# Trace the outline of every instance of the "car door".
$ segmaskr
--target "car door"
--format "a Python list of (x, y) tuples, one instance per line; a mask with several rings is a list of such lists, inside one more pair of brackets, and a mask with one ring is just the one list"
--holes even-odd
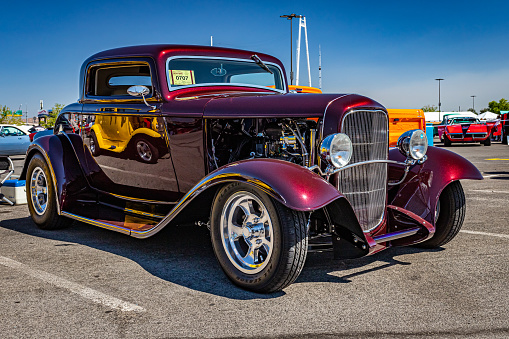
[(30, 140), (28, 135), (19, 129), (13, 126), (3, 126), (0, 135), (0, 155), (18, 155), (25, 154), (27, 149), (30, 144)]
[(87, 126), (81, 129), (81, 135), (86, 148), (92, 154), (90, 168), (100, 168), (90, 178), (92, 186), (102, 192), (130, 201), (138, 201), (151, 203), (174, 204), (180, 199), (180, 195), (169, 148), (165, 122), (157, 106), (147, 105), (142, 99), (130, 96), (126, 90), (132, 85), (146, 85), (151, 92), (145, 99), (154, 102), (153, 67), (150, 60), (140, 58), (132, 60), (103, 60), (90, 64), (87, 71), (86, 90), (80, 126)]

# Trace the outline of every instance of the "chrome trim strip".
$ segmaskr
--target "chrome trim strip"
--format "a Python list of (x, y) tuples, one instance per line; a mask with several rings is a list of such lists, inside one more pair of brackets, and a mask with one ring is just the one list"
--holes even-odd
[(321, 142), (324, 138), (323, 131), (325, 124), (325, 120), (328, 108), (329, 108), (329, 106), (337, 100), (345, 97), (351, 95), (349, 94), (345, 94), (343, 95), (338, 97), (330, 101), (327, 105), (324, 111), (323, 117), (322, 118), (322, 122), (320, 130), (320, 135), (318, 136), (318, 140), (317, 144), (320, 144)]
[(68, 217), (72, 219), (76, 220), (96, 226), (107, 229), (122, 233), (129, 235), (132, 231), (129, 229), (118, 226), (104, 222), (102, 222), (84, 217), (79, 216), (68, 212), (63, 211), (61, 215)]
[(377, 244), (394, 240), (410, 236), (417, 234), (420, 230), (422, 228), (418, 227), (414, 227), (416, 228), (413, 228), (396, 232), (384, 234), (379, 236), (373, 237), (373, 239)]
[(145, 231), (141, 231), (131, 230), (131, 236), (142, 239), (147, 238), (157, 233), (169, 223), (170, 223), (177, 214), (184, 208), (197, 196), (206, 189), (214, 184), (208, 185), (216, 176), (208, 176), (203, 179), (191, 189), (188, 192), (172, 210), (156, 225), (152, 228)]
[(330, 172), (326, 171), (324, 173), (318, 165), (311, 166), (306, 168), (311, 171), (318, 169), (320, 175), (324, 176), (329, 175), (329, 176), (337, 173), (343, 170), (358, 166), (375, 163), (382, 163), (395, 164), (403, 166), (407, 166), (408, 164), (404, 162), (402, 162), (391, 160), (373, 160), (369, 161), (365, 161), (347, 165), (343, 167), (339, 168), (336, 169)]
[(271, 62), (263, 62), (268, 65), (275, 66), (279, 71), (284, 89), (282, 90), (269, 88), (269, 87), (247, 84), (227, 83), (229, 84), (221, 83), (208, 83), (191, 85), (175, 87), (172, 89), (168, 72), (169, 66), (169, 61), (176, 59), (203, 59), (220, 60), (224, 60), (246, 62), (256, 64), (254, 60), (248, 59), (239, 58), (221, 57), (201, 56), (191, 55), (180, 55), (176, 56), (172, 56), (167, 59), (166, 62), (165, 72), (166, 82), (169, 92), (185, 88), (203, 87), (216, 86), (237, 86), (257, 88), (263, 89), (270, 90), (280, 93), (287, 93), (288, 87), (286, 80), (283, 75), (283, 72), (279, 65)]
[[(131, 230), (131, 236), (138, 238), (147, 238), (157, 233), (174, 219), (175, 216), (181, 211), (196, 197), (205, 190), (217, 184), (238, 180), (238, 173), (212, 173), (203, 179), (192, 188), (188, 192), (168, 214), (159, 223), (149, 230), (143, 231)], [(246, 177), (244, 182), (251, 185), (255, 185), (273, 198), (283, 200), (283, 198), (263, 187), (256, 184), (257, 180), (253, 178)], [(228, 180), (223, 179), (231, 177), (233, 178)]]

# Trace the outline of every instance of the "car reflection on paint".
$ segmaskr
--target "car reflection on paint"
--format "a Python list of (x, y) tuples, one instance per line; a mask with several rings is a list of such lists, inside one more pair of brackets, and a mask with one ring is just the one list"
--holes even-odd
[(165, 149), (166, 145), (161, 140), (162, 136), (159, 130), (163, 127), (158, 125), (156, 118), (141, 117), (133, 115), (102, 115), (95, 118), (95, 122), (91, 126), (89, 134), (90, 138), (90, 150), (95, 157), (110, 152), (119, 154), (123, 154), (127, 157), (132, 157), (147, 163), (155, 163), (160, 156), (167, 152)]

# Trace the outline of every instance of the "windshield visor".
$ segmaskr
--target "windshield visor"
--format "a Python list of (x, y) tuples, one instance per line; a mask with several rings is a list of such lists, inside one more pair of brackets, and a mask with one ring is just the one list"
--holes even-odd
[(267, 87), (274, 89), (281, 90), (285, 89), (283, 80), (280, 68), (275, 65), (270, 63), (266, 63), (272, 74), (254, 62), (246, 60), (245, 61), (215, 58), (193, 58), (185, 57), (181, 58), (168, 59), (167, 64), (167, 70), (168, 86), (170, 91), (185, 86), (222, 85), (234, 85), (266, 88)]

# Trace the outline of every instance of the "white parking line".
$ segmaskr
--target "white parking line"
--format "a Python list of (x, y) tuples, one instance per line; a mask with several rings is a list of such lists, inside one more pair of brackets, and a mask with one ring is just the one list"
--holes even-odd
[(92, 289), (56, 276), (52, 274), (42, 271), (30, 268), (29, 266), (6, 257), (0, 256), (0, 264), (46, 282), (58, 287), (66, 289), (85, 298), (114, 309), (126, 312), (131, 311), (143, 312), (145, 309), (139, 306), (121, 300)]
[(483, 232), (476, 231), (460, 230), (460, 232), (470, 234), (479, 235), (483, 235), (495, 237), (505, 238), (509, 238), (509, 235), (503, 234), (499, 234)]

